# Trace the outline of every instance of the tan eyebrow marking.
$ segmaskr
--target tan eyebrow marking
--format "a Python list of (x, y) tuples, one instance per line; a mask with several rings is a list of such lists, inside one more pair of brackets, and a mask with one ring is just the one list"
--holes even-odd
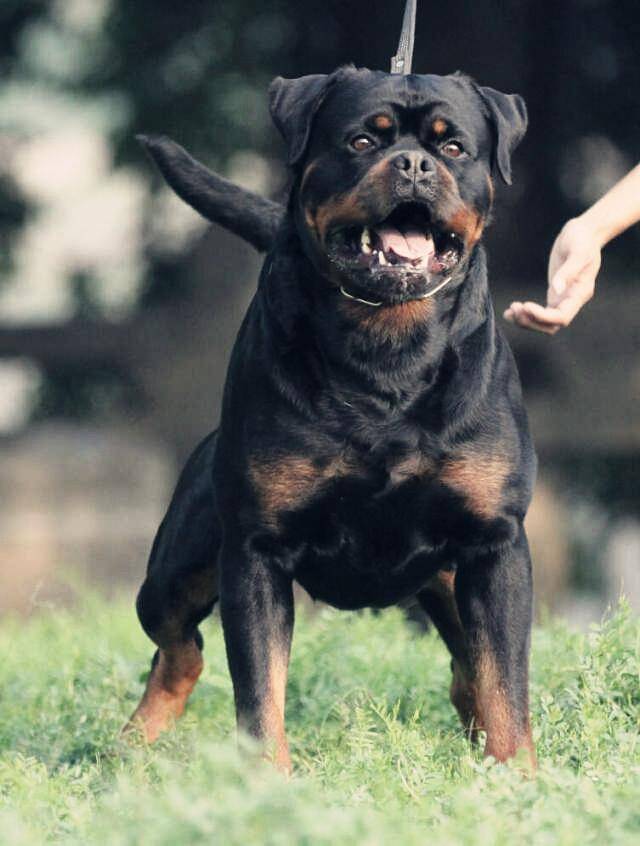
[(390, 129), (393, 124), (392, 118), (385, 114), (381, 114), (374, 117), (373, 124), (377, 129), (381, 130), (385, 130)]
[(441, 137), (445, 134), (448, 128), (448, 123), (442, 118), (436, 118), (432, 124), (432, 130), (436, 136)]

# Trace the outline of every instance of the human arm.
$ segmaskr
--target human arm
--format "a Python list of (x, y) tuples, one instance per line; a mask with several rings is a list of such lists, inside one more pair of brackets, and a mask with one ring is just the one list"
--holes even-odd
[(549, 259), (547, 301), (546, 307), (534, 302), (513, 302), (504, 313), (505, 319), (522, 327), (553, 334), (570, 323), (581, 308), (594, 294), (595, 282), (601, 263), (601, 250), (607, 243), (640, 220), (640, 165), (638, 165), (583, 214), (567, 222), (555, 240)]

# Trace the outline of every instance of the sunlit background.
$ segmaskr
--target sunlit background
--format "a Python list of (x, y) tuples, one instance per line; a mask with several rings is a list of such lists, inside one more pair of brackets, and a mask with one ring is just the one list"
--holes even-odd
[[(404, 0), (332, 1), (254, 0), (1, 0), (0, 10), (0, 609), (31, 613), (43, 605), (72, 601), (74, 586), (84, 581), (111, 591), (140, 583), (154, 529), (163, 514), (177, 471), (191, 448), (215, 425), (228, 351), (255, 284), (259, 258), (249, 247), (198, 217), (165, 187), (133, 139), (137, 131), (168, 133), (213, 168), (255, 190), (281, 198), (287, 183), (281, 144), (269, 122), (265, 90), (272, 76), (324, 72), (349, 61), (386, 70), (397, 41)], [(497, 215), (488, 238), (492, 287), (499, 310), (513, 298), (544, 298), (547, 253), (562, 222), (594, 201), (638, 160), (640, 147), (640, 8), (635, 0), (469, 0), (444, 4), (420, 1), (415, 66), (418, 72), (468, 71), (484, 84), (524, 94), (530, 108), (530, 132), (516, 156), (514, 186), (499, 193)], [(505, 327), (517, 354), (541, 462), (539, 486), (530, 520), (539, 606), (566, 615), (580, 625), (596, 617), (622, 590), (640, 609), (640, 283), (640, 238), (636, 227), (607, 249), (597, 296), (569, 330), (552, 339)]]

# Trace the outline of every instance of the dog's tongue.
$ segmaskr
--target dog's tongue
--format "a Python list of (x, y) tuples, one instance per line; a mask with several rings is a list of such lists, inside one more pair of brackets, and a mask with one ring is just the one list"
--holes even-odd
[(418, 259), (425, 260), (434, 252), (434, 243), (430, 236), (428, 239), (425, 233), (414, 227), (409, 226), (405, 229), (396, 228), (387, 224), (375, 229), (382, 245), (382, 249), (386, 252), (391, 251), (400, 257), (412, 260)]

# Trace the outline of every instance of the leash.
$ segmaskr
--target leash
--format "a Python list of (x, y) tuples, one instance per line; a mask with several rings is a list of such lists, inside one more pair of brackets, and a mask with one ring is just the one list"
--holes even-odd
[(417, 0), (407, 0), (405, 7), (401, 32), (397, 54), (391, 58), (391, 74), (400, 74), (407, 75), (411, 73), (414, 47), (416, 15)]
[[(391, 74), (399, 74), (406, 75), (411, 74), (415, 35), (417, 0), (406, 0), (401, 32), (397, 52), (391, 59)], [(379, 307), (383, 305), (382, 301), (369, 301), (349, 293), (344, 287), (340, 286), (340, 293), (348, 299), (373, 307)], [(449, 276), (432, 291), (417, 299), (427, 299), (439, 291), (451, 280), (452, 276)]]

